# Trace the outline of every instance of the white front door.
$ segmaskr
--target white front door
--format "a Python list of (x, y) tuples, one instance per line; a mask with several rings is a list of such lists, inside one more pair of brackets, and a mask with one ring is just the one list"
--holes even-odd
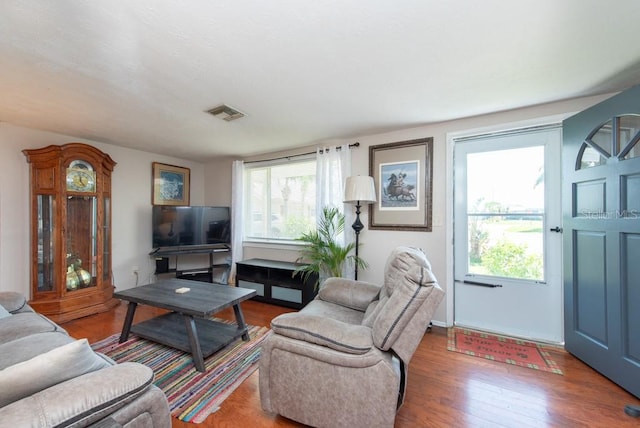
[(454, 325), (519, 337), (556, 343), (563, 342), (561, 254), (562, 245), (560, 179), (561, 128), (555, 126), (524, 129), (481, 136), (454, 137)]

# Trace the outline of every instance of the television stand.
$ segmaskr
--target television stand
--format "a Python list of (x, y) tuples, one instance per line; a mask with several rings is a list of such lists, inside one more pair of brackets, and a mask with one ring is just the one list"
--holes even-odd
[[(187, 246), (167, 247), (161, 247), (154, 250), (148, 254), (156, 258), (156, 275), (160, 273), (175, 273), (176, 278), (200, 281), (213, 283), (228, 284), (228, 278), (230, 273), (231, 267), (230, 263), (215, 263), (214, 258), (216, 254), (229, 252), (230, 248), (226, 245), (185, 245)], [(195, 254), (208, 254), (209, 258), (209, 262), (208, 266), (189, 269), (178, 269), (178, 258), (182, 255), (193, 255)], [(224, 269), (221, 281), (214, 281), (214, 272)], [(175, 257), (175, 268), (171, 269), (168, 268), (168, 257)], [(160, 259), (163, 261), (164, 268), (158, 269)]]
[(263, 259), (250, 259), (236, 262), (236, 287), (255, 289), (257, 293), (254, 300), (296, 309), (300, 309), (314, 299), (317, 293), (315, 286), (317, 275), (312, 273), (309, 278), (303, 279), (301, 275), (293, 275), (294, 271), (302, 264), (289, 262)]

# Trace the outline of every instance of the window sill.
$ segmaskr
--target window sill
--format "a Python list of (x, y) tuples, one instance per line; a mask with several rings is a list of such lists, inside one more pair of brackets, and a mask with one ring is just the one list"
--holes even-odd
[(279, 240), (263, 239), (252, 238), (243, 241), (243, 247), (263, 248), (280, 249), (289, 249), (298, 251), (301, 247), (305, 245), (304, 243), (293, 240)]

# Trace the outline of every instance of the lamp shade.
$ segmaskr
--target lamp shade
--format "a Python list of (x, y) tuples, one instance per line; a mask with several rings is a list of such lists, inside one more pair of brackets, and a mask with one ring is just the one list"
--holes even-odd
[(350, 202), (355, 203), (359, 202), (370, 203), (376, 202), (376, 195), (373, 177), (367, 176), (351, 176), (346, 179), (344, 198), (344, 202)]

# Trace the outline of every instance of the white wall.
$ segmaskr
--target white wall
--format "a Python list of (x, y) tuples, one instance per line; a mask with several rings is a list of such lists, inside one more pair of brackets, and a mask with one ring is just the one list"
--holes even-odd
[[(447, 233), (447, 225), (451, 226), (452, 218), (448, 208), (451, 197), (447, 192), (452, 175), (447, 162), (447, 134), (467, 130), (525, 121), (557, 115), (567, 116), (591, 106), (614, 94), (583, 98), (493, 114), (372, 135), (355, 137), (348, 140), (333, 140), (318, 145), (338, 145), (359, 142), (361, 147), (352, 150), (352, 175), (369, 175), (369, 146), (409, 140), (426, 137), (434, 137), (433, 180), (433, 225), (431, 232), (385, 231), (364, 229), (361, 233), (359, 255), (369, 263), (369, 269), (359, 272), (359, 279), (366, 281), (377, 282), (381, 281), (387, 256), (394, 247), (401, 245), (414, 246), (424, 249), (441, 286), (447, 291), (452, 290), (452, 262), (448, 256), (451, 246), (451, 237)], [(289, 248), (279, 253), (272, 248), (253, 247), (245, 248), (245, 256), (272, 258), (283, 260), (294, 260), (294, 254)], [(433, 320), (440, 325), (445, 325), (448, 317), (451, 319), (452, 301), (451, 293), (447, 293), (447, 299), (443, 300)], [(368, 225), (368, 210), (364, 209), (361, 218), (363, 224)]]
[(204, 165), (188, 161), (52, 133), (23, 128), (0, 122), (0, 291), (17, 291), (30, 296), (29, 248), (30, 244), (29, 209), (29, 165), (21, 151), (54, 144), (59, 145), (69, 142), (81, 142), (89, 144), (107, 153), (117, 162), (112, 176), (113, 268), (114, 282), (117, 289), (126, 289), (135, 285), (136, 278), (132, 273), (132, 266), (140, 267), (140, 283), (147, 283), (155, 269), (155, 261), (148, 254), (151, 249), (151, 211), (152, 161), (161, 162), (191, 168), (191, 200), (193, 205), (204, 204)]
[[(229, 205), (231, 200), (231, 159), (220, 159), (206, 165), (100, 143), (0, 123), (0, 290), (11, 290), (29, 294), (29, 181), (28, 164), (20, 150), (75, 141), (88, 143), (108, 153), (117, 163), (113, 176), (113, 259), (115, 284), (120, 290), (135, 286), (135, 278), (130, 271), (133, 266), (140, 267), (140, 282), (147, 282), (155, 269), (154, 259), (148, 256), (151, 243), (151, 162), (157, 161), (191, 168), (191, 204)], [(360, 254), (371, 266), (368, 270), (359, 272), (359, 278), (366, 281), (379, 282), (382, 278), (385, 261), (390, 251), (398, 245), (417, 246), (425, 250), (432, 264), (433, 270), (445, 290), (451, 290), (452, 266), (447, 254), (452, 246), (447, 244), (447, 226), (451, 221), (451, 214), (448, 210), (450, 196), (446, 193), (451, 176), (447, 163), (447, 134), (455, 132), (558, 115), (570, 115), (593, 105), (614, 94), (608, 94), (459, 120), (342, 140), (325, 141), (318, 145), (338, 145), (360, 141), (360, 147), (352, 151), (352, 174), (368, 174), (369, 146), (426, 137), (434, 137), (433, 182), (433, 232), (373, 231), (365, 227), (360, 236), (361, 247)], [(273, 246), (247, 246), (244, 250), (245, 258), (260, 257), (292, 261), (296, 259), (298, 253), (290, 246), (281, 249)], [(443, 325), (451, 314), (449, 293), (448, 298), (440, 306), (435, 317), (436, 322)], [(361, 217), (364, 224), (368, 225), (368, 211), (364, 210)]]
[(214, 206), (231, 206), (232, 167), (232, 163), (233, 159), (225, 158), (212, 161), (206, 164), (204, 170), (204, 177), (205, 183), (204, 187), (205, 195), (205, 205)]

